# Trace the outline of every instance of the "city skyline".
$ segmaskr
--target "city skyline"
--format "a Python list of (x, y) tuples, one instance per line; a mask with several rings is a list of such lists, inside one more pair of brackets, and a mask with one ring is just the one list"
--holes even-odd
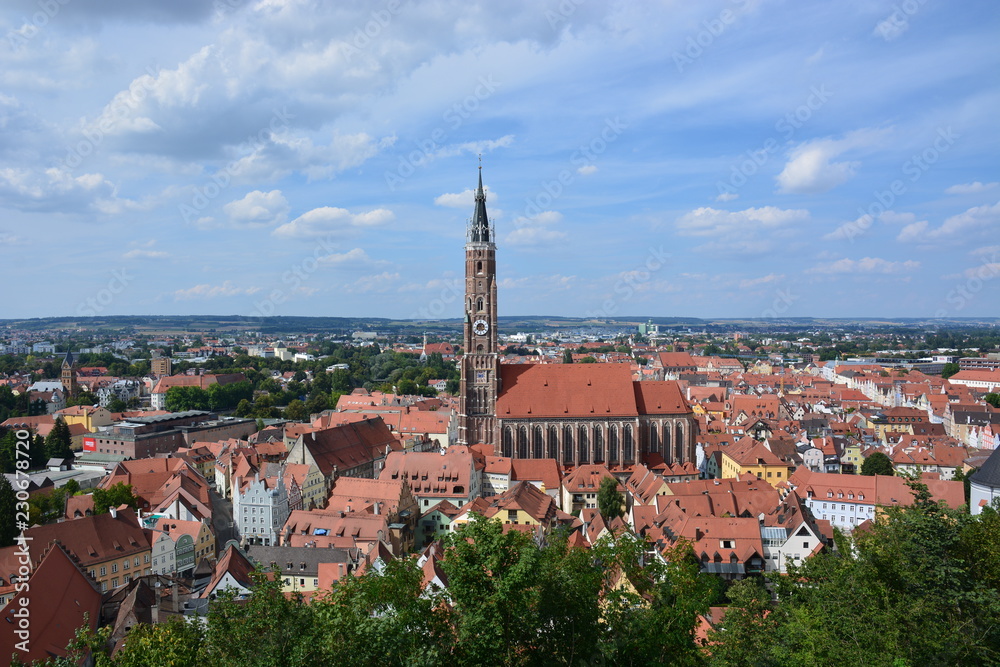
[(837, 4), (738, 1), (647, 6), (572, 1), (510, 4), (393, 2), (330, 7), (308, 2), (222, 2), (116, 3), (100, 9), (77, 3), (13, 2), (0, 13), (6, 43), (0, 50), (0, 260), (16, 281), (5, 302), (4, 317), (171, 314), (307, 315), (409, 318), (460, 318), (463, 288), (461, 250), (473, 207), (479, 154), (497, 240), (500, 315), (715, 317), (978, 317), (994, 315), (1000, 291), (1000, 168), (997, 164), (996, 10), (985, 1), (955, 7), (924, 1)]

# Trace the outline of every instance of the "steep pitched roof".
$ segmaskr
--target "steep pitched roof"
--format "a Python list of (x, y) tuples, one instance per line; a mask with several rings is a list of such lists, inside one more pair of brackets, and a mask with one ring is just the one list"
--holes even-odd
[(503, 364), (500, 369), (502, 389), (496, 403), (496, 415), (500, 418), (591, 416), (634, 416), (638, 414), (629, 366), (622, 364), (559, 364), (545, 365), (523, 364)]
[[(95, 630), (100, 614), (101, 594), (94, 583), (59, 545), (55, 545), (45, 553), (29, 580), (30, 590), (21, 591), (10, 601), (0, 614), (8, 622), (0, 623), (0, 655), (10, 656), (15, 652), (22, 661), (28, 662), (66, 656), (65, 647), (74, 636), (77, 628), (84, 625), (84, 615), (88, 614), (90, 630)], [(13, 616), (14, 611), (26, 608), (30, 614), (31, 634), (26, 653), (14, 649), (20, 640), (13, 632), (18, 628), (18, 619)], [(21, 598), (28, 598), (27, 606), (23, 608)]]
[(980, 485), (996, 488), (1000, 488), (1000, 449), (996, 449), (976, 472), (970, 477), (970, 481)]

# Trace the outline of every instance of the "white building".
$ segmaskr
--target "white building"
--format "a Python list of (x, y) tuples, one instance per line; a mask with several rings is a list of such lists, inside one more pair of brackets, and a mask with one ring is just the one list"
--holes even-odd
[(248, 543), (254, 543), (269, 546), (279, 544), (278, 534), (290, 514), (288, 493), (283, 478), (283, 470), (274, 476), (262, 476), (259, 471), (251, 478), (237, 478), (233, 480), (233, 514), (240, 537)]

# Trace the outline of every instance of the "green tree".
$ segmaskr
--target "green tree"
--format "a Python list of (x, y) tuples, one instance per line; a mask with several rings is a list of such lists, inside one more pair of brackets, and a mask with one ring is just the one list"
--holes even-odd
[(131, 485), (124, 482), (119, 482), (106, 489), (95, 489), (93, 493), (94, 509), (94, 514), (102, 514), (108, 512), (110, 507), (117, 507), (123, 504), (138, 509), (142, 503), (141, 499), (136, 496)]
[(569, 349), (565, 349), (563, 353), (562, 360), (563, 358), (563, 363), (569, 364), (573, 363), (573, 352)]
[(48, 459), (57, 458), (62, 459), (67, 458), (71, 458), (73, 455), (71, 448), (72, 441), (69, 427), (61, 417), (57, 417), (54, 425), (45, 440), (45, 445), (46, 455)]
[(610, 522), (614, 519), (623, 515), (625, 500), (623, 495), (619, 489), (619, 483), (614, 477), (605, 477), (601, 481), (597, 496), (597, 504), (600, 512), (605, 521)]
[(985, 394), (984, 400), (995, 408), (1000, 408), (1000, 393), (994, 393), (993, 392)]
[(588, 355), (580, 359), (580, 363), (588, 364), (593, 363), (597, 363), (597, 359), (592, 356)]
[(384, 665), (436, 665), (449, 663), (454, 637), (450, 610), (441, 591), (425, 591), (423, 587), (423, 573), (416, 565), (414, 557), (391, 560), (381, 572), (370, 570), (361, 577), (348, 576), (340, 580), (332, 590), (312, 603), (317, 623), (322, 626), (323, 646), (327, 664), (346, 664), (376, 667)]
[(236, 601), (233, 591), (225, 591), (209, 610), (204, 649), (198, 657), (207, 665), (239, 665), (245, 667), (289, 667), (331, 664), (326, 658), (324, 648), (327, 642), (322, 627), (315, 623), (315, 614), (309, 605), (304, 604), (301, 594), (286, 596), (282, 591), (281, 574), (271, 577), (265, 572), (258, 571), (252, 574), (253, 592), (246, 601)]
[(294, 399), (289, 402), (284, 411), (284, 418), (293, 421), (301, 422), (306, 420), (309, 416), (305, 409), (305, 405), (300, 399)]
[(943, 379), (947, 379), (961, 371), (959, 364), (955, 363), (946, 363), (943, 367), (941, 375)]
[(115, 398), (110, 400), (107, 406), (108, 411), (114, 413), (118, 413), (127, 411), (127, 403), (119, 398)]
[(730, 601), (721, 629), (707, 633), (712, 667), (762, 667), (776, 663), (771, 654), (773, 645), (777, 639), (777, 620), (771, 613), (770, 594), (757, 578), (748, 578), (735, 581), (728, 591)]
[(861, 474), (866, 476), (883, 475), (892, 476), (894, 471), (891, 459), (884, 452), (874, 452), (866, 458), (861, 467)]
[(16, 497), (15, 492), (8, 479), (5, 475), (0, 475), (0, 548), (10, 546), (14, 544), (14, 539), (18, 533), (16, 526)]

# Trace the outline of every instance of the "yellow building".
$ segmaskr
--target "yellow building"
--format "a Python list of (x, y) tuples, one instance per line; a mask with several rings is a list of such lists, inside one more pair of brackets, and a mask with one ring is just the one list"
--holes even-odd
[(81, 424), (91, 433), (97, 432), (99, 427), (110, 425), (113, 421), (110, 413), (105, 407), (83, 406), (73, 406), (57, 411), (56, 416), (61, 417), (67, 425)]
[(774, 486), (778, 483), (787, 480), (793, 469), (772, 452), (761, 442), (755, 441), (743, 442), (750, 439), (745, 439), (733, 445), (722, 449), (722, 478), (739, 478), (746, 473), (750, 473)]

